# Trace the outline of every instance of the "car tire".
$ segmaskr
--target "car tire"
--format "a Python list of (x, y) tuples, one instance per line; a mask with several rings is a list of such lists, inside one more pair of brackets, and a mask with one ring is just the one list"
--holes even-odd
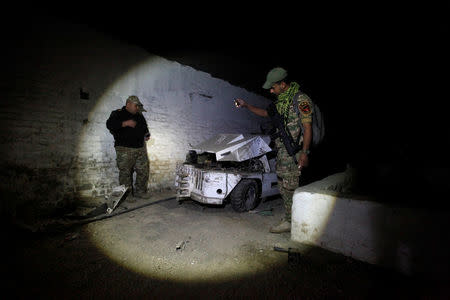
[(233, 190), (230, 195), (230, 199), (231, 205), (234, 210), (238, 212), (244, 212), (255, 208), (257, 204), (257, 201), (259, 197), (258, 192), (258, 186), (255, 180), (247, 179), (243, 179)]

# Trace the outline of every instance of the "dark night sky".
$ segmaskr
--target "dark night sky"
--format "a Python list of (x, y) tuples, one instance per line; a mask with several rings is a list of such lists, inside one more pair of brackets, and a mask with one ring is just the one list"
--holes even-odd
[[(441, 127), (448, 127), (444, 110), (440, 109), (445, 97), (443, 89), (448, 82), (448, 49), (443, 42), (448, 39), (448, 4), (396, 4), (377, 1), (372, 4), (327, 4), (320, 2), (292, 5), (287, 2), (247, 5), (236, 3), (177, 4), (173, 3), (161, 4), (150, 3), (137, 5), (132, 2), (98, 5), (80, 2), (70, 7), (65, 4), (30, 8), (28, 14), (21, 13), (19, 18), (14, 18), (13, 23), (25, 24), (29, 17), (38, 18), (56, 17), (76, 23), (84, 24), (129, 43), (145, 48), (150, 52), (195, 68), (264, 96), (271, 97), (261, 86), (268, 71), (274, 66), (282, 66), (323, 109), (330, 123), (327, 127), (342, 147), (353, 147), (357, 144), (367, 142), (369, 147), (388, 147), (391, 142), (400, 138), (414, 147), (429, 148), (431, 142), (446, 140), (443, 135), (448, 136), (448, 129), (441, 131)], [(338, 140), (344, 133), (348, 138)]]

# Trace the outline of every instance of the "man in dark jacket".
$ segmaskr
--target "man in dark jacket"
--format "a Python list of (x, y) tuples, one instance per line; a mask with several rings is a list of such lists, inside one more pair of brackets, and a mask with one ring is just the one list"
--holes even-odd
[(150, 135), (145, 118), (141, 113), (144, 112), (143, 105), (137, 96), (129, 96), (125, 106), (112, 112), (106, 123), (107, 127), (113, 136), (115, 141), (114, 145), (117, 157), (116, 160), (119, 171), (119, 184), (127, 187), (132, 188), (133, 171), (136, 171), (136, 187), (134, 191), (134, 196), (141, 198), (149, 198), (150, 196), (147, 190), (149, 171), (149, 162), (145, 145), (145, 141), (150, 140)]

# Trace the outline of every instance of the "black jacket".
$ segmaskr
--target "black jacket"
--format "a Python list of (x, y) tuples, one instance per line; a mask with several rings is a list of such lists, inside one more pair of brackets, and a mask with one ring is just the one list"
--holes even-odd
[[(114, 146), (121, 146), (133, 148), (138, 148), (143, 147), (144, 143), (144, 136), (149, 132), (146, 121), (144, 117), (141, 113), (132, 114), (126, 110), (125, 106), (120, 109), (111, 112), (111, 114), (106, 123), (106, 125), (109, 130), (114, 137), (115, 141)], [(130, 127), (122, 127), (122, 122), (132, 119), (137, 123), (134, 128)]]

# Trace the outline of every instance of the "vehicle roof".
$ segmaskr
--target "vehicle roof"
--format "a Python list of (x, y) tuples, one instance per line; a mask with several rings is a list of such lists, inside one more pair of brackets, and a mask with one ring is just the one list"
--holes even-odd
[(260, 156), (273, 150), (269, 147), (270, 141), (270, 136), (266, 135), (248, 134), (218, 134), (191, 148), (199, 154), (206, 152), (216, 154), (216, 161), (244, 161), (248, 159)]

